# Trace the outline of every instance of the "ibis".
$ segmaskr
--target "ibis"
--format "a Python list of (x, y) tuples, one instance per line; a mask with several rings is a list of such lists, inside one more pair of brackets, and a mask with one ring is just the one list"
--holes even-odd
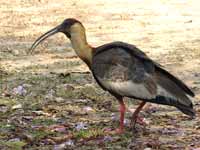
[(144, 106), (147, 102), (173, 106), (185, 114), (194, 118), (195, 114), (191, 98), (195, 96), (191, 89), (179, 79), (167, 71), (159, 64), (147, 56), (147, 55), (134, 45), (118, 41), (105, 44), (101, 46), (97, 47), (93, 47), (88, 44), (86, 37), (85, 28), (81, 22), (73, 18), (69, 18), (64, 20), (61, 24), (52, 29), (41, 36), (34, 42), (29, 52), (32, 53), (37, 46), (37, 45), (50, 36), (60, 32), (65, 34), (71, 42), (72, 46), (79, 58), (83, 60), (87, 65), (91, 71), (96, 81), (103, 90), (107, 91), (117, 99), (119, 103), (120, 107), (120, 127), (115, 131), (119, 133), (123, 133), (124, 129), (124, 117), (126, 109), (125, 104), (122, 99), (125, 97), (141, 100), (140, 104), (135, 111), (132, 116), (132, 121), (135, 121), (137, 118), (139, 113)]

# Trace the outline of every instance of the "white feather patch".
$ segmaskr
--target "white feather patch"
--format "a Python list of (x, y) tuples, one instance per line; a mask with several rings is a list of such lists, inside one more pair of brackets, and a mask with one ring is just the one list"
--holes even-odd
[(156, 95), (154, 95), (148, 91), (148, 89), (141, 83), (142, 84), (137, 84), (133, 82), (130, 80), (123, 82), (117, 82), (107, 81), (99, 80), (103, 86), (104, 85), (107, 89), (114, 91), (115, 93), (119, 93), (122, 96), (127, 96), (127, 97), (131, 96), (139, 98), (150, 99), (155, 98)]

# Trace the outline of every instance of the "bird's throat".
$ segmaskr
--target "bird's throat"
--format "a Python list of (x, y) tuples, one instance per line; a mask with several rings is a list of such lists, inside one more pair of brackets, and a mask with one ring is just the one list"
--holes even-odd
[(75, 27), (77, 28), (72, 28), (71, 36), (70, 41), (71, 39), (72, 46), (76, 53), (89, 67), (91, 66), (92, 58), (92, 53), (93, 49), (92, 48), (87, 42), (84, 28), (81, 29), (80, 27)]

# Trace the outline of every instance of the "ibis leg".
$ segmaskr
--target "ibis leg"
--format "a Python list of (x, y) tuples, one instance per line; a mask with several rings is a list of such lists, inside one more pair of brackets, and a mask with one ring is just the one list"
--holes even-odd
[(112, 134), (122, 134), (124, 131), (124, 118), (126, 109), (125, 105), (123, 101), (123, 98), (118, 98), (119, 103), (120, 105), (119, 109), (120, 113), (120, 127), (112, 131), (105, 129), (105, 131), (104, 129), (105, 133)]
[(124, 119), (126, 108), (122, 98), (119, 102), (120, 104), (120, 128), (118, 130), (119, 133), (123, 133), (124, 127)]
[[(138, 115), (139, 113), (146, 103), (147, 102), (142, 101), (144, 102), (141, 102), (140, 104), (135, 111), (132, 116), (131, 124), (134, 126), (137, 120), (138, 118), (139, 120)], [(142, 122), (141, 118), (139, 121)]]

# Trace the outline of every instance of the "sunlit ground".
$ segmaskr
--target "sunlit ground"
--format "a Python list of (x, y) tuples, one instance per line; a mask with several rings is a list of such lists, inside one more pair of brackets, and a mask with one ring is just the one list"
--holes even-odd
[[(147, 148), (156, 149), (196, 149), (200, 147), (200, 111), (199, 107), (200, 93), (200, 10), (200, 3), (196, 0), (187, 1), (169, 0), (152, 1), (146, 0), (115, 0), (111, 1), (99, 0), (70, 0), (51, 1), (45, 0), (23, 0), (19, 1), (11, 0), (0, 2), (0, 88), (0, 149), (23, 149), (65, 149), (143, 149)], [(151, 58), (160, 63), (168, 70), (177, 76), (190, 86), (196, 94), (194, 101), (194, 106), (197, 112), (197, 117), (193, 120), (182, 114), (174, 108), (157, 105), (152, 105), (140, 114), (145, 118), (148, 125), (144, 128), (139, 124), (134, 132), (127, 123), (125, 135), (107, 136), (103, 131), (104, 128), (116, 128), (118, 125), (118, 104), (112, 96), (105, 92), (97, 85), (85, 64), (77, 57), (71, 47), (68, 39), (63, 34), (58, 34), (46, 40), (38, 47), (33, 55), (27, 55), (27, 51), (36, 38), (50, 29), (61, 23), (66, 18), (75, 18), (81, 21), (85, 26), (87, 33), (88, 41), (92, 46), (96, 46), (113, 41), (122, 41), (134, 44), (148, 54)], [(126, 99), (126, 104), (131, 109), (135, 109), (138, 103), (135, 101)], [(131, 112), (128, 112), (126, 118), (129, 123)], [(58, 124), (61, 128), (55, 128)]]

